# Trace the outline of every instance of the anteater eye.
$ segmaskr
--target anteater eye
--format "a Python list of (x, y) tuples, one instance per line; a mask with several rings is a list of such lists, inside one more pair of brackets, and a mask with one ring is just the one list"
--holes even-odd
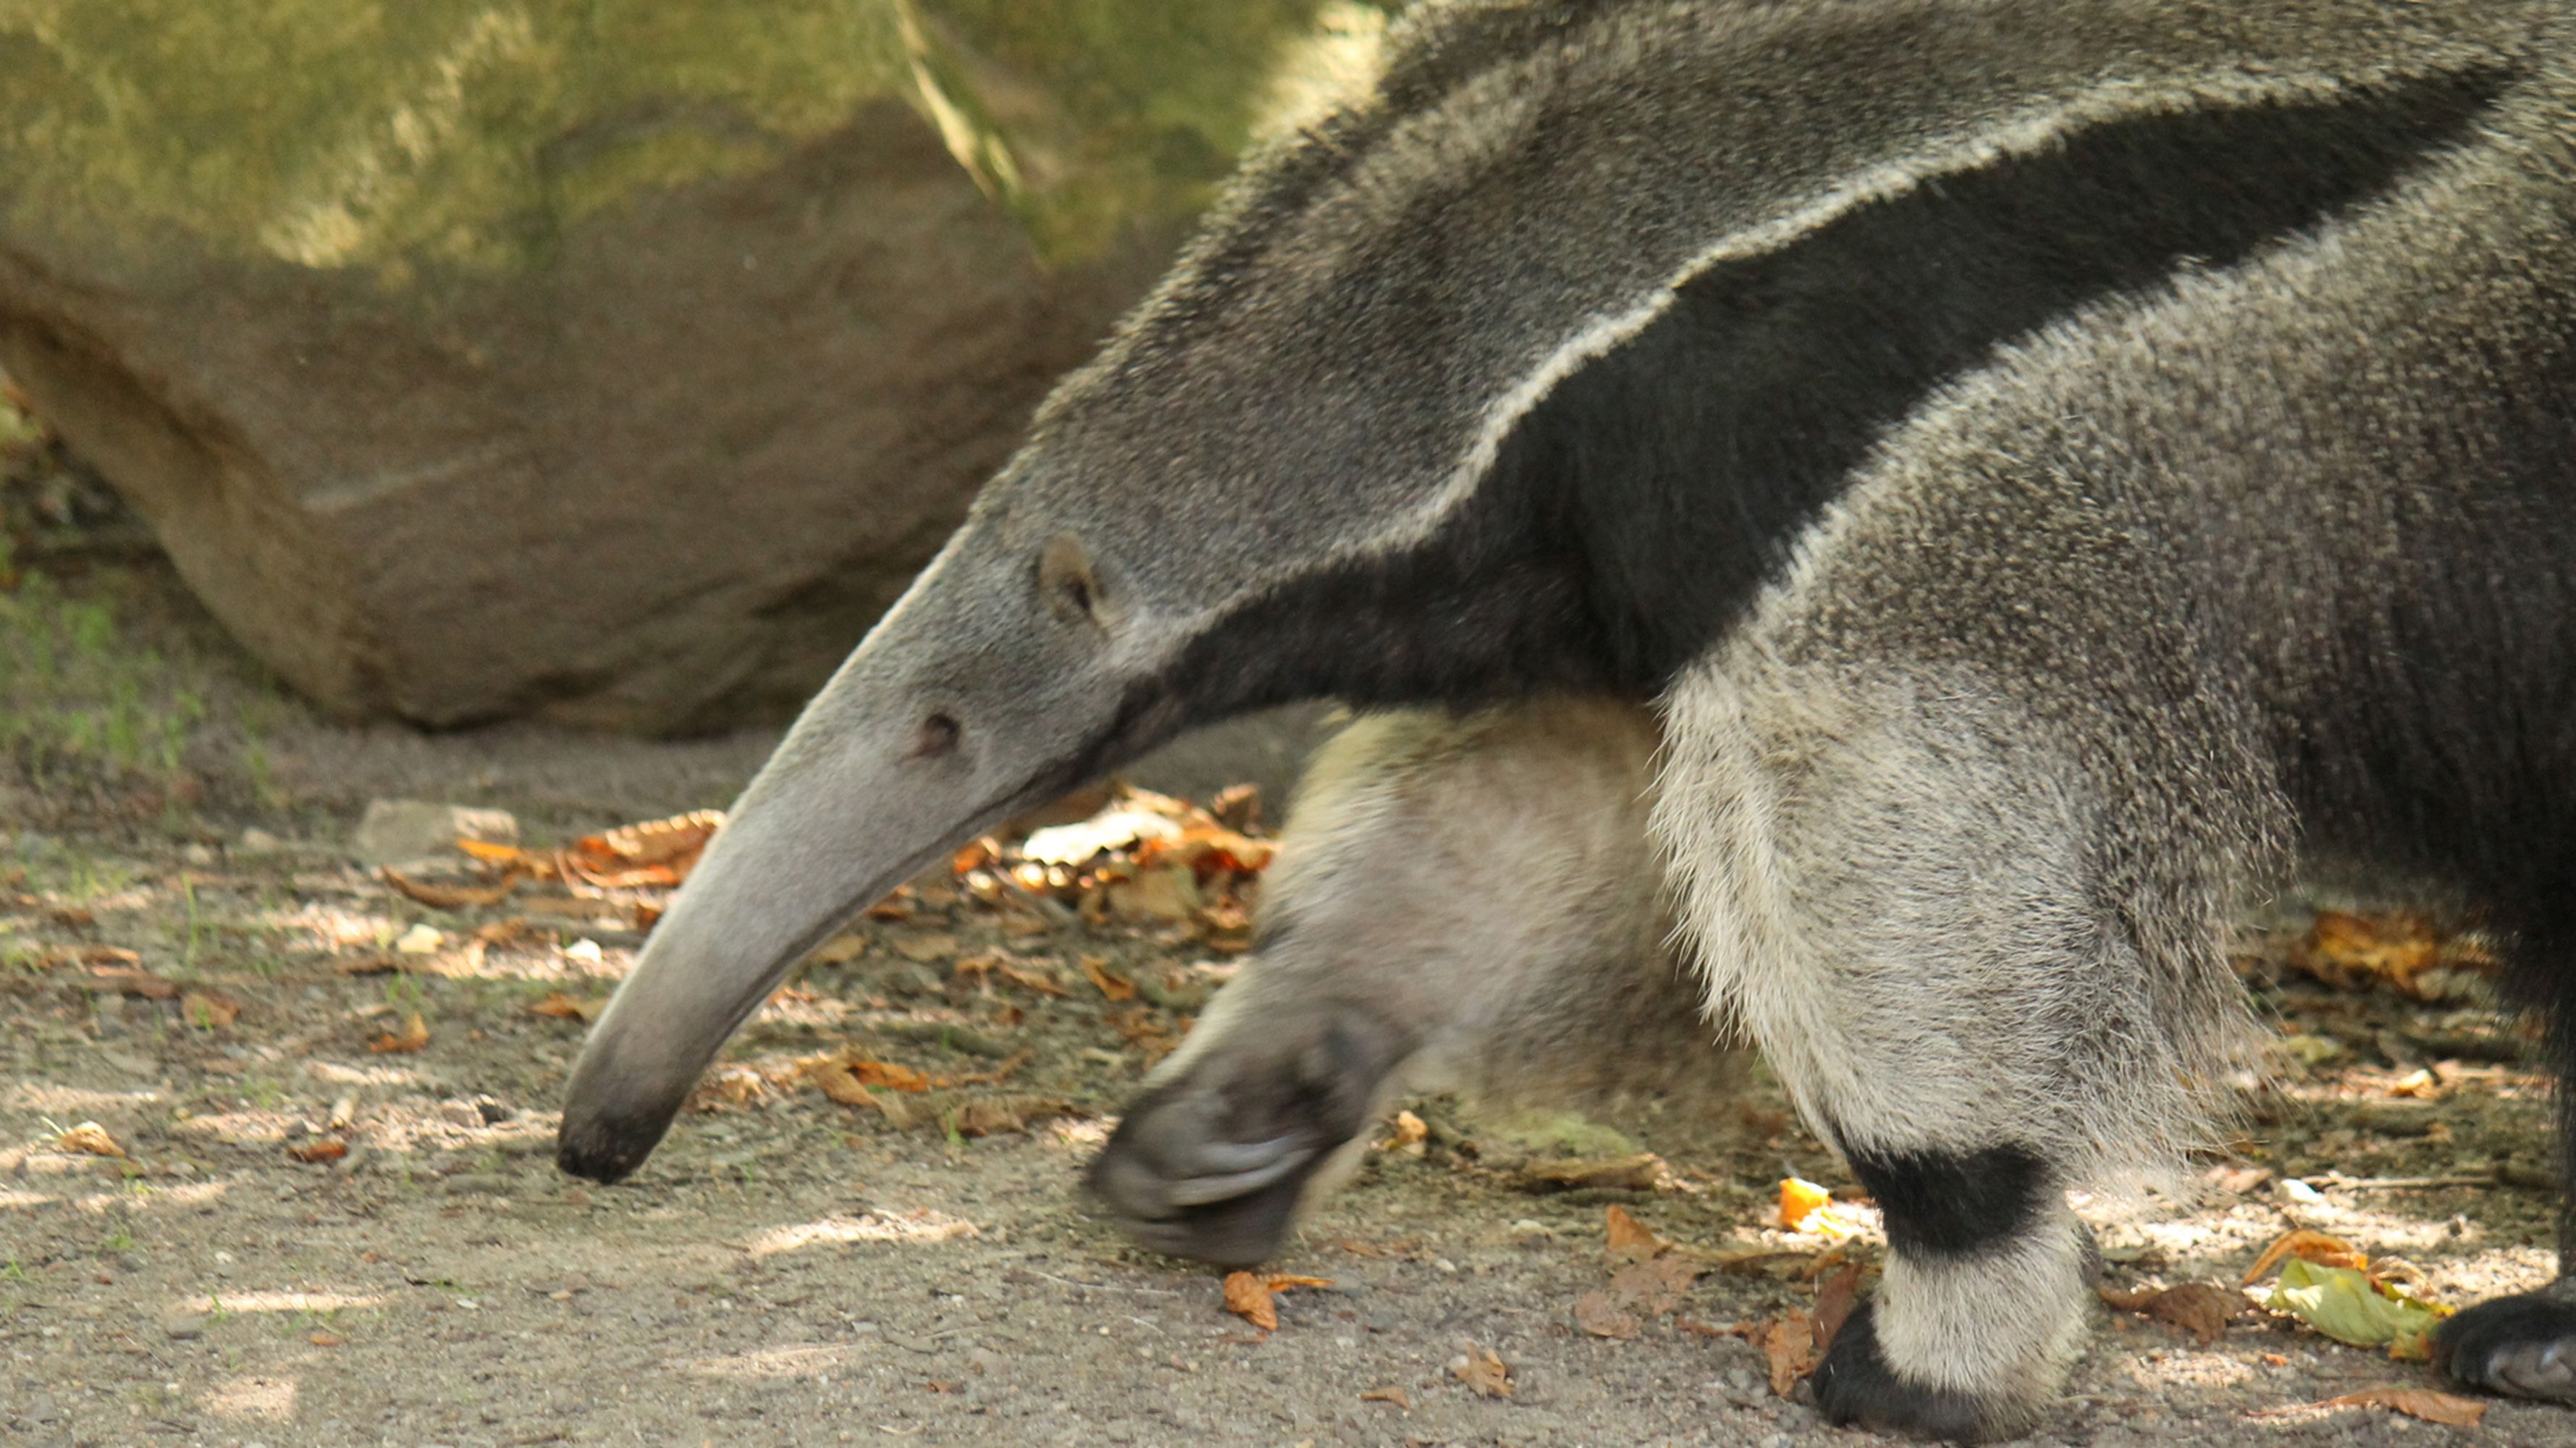
[(1078, 539), (1068, 534), (1051, 539), (1039, 555), (1037, 585), (1048, 609), (1067, 622), (1103, 622), (1099, 586), (1089, 555)]

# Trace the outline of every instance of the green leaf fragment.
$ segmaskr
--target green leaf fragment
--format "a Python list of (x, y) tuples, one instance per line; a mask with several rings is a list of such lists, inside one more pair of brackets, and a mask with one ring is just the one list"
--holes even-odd
[(2429, 1335), (2450, 1310), (2418, 1299), (2388, 1285), (2375, 1283), (2361, 1270), (2323, 1266), (2295, 1258), (2287, 1263), (2265, 1304), (2273, 1310), (2290, 1314), (2339, 1342), (2361, 1347), (2387, 1347), (2392, 1358), (2424, 1361), (2429, 1355)]

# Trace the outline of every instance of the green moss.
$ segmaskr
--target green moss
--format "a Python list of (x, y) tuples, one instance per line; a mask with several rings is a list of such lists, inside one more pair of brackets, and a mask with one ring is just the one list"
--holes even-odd
[(172, 685), (172, 674), (156, 651), (135, 648), (123, 638), (114, 614), (105, 603), (67, 596), (47, 575), (28, 571), (13, 589), (0, 596), (0, 748), (34, 771), (51, 772), (68, 767), (162, 779), (176, 778), (192, 731), (206, 717), (203, 702), (194, 692)]
[(1024, 222), (1047, 255), (1079, 253), (1133, 221), (1192, 212), (1245, 144), (1289, 63), (1320, 22), (1381, 9), (1334, 0), (779, 0), (752, 6), (721, 0), (372, 0), (0, 0), (0, 202), (12, 226), (42, 228), (83, 247), (137, 246), (129, 265), (147, 266), (147, 237), (174, 229), (221, 253), (404, 277), (391, 263), (484, 270), (541, 266), (561, 229), (631, 195), (767, 165), (787, 148), (845, 125), (865, 101), (899, 95), (940, 125), (954, 153)]

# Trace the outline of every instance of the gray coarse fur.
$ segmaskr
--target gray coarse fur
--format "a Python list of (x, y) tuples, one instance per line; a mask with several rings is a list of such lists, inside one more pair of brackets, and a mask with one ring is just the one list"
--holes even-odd
[[(2154, 1171), (2191, 1140), (2240, 1017), (2223, 932), (2311, 848), (2442, 876), (2482, 895), (2525, 948), (2515, 988), (2557, 1014), (2554, 1055), (2576, 1057), (2576, 502), (2576, 23), (2562, 0), (1574, 0), (1420, 6), (1375, 94), (1255, 161), (1166, 283), (1054, 398), (962, 530), (824, 690), (750, 790), (594, 1032), (569, 1089), (560, 1160), (608, 1180), (643, 1161), (714, 1050), (811, 943), (957, 841), (1194, 723), (1298, 696), (1502, 711), (1459, 724), (1383, 721), (1314, 791), (1257, 966), (1103, 1153), (1094, 1185), (1164, 1242), (1220, 1258), (1274, 1239), (1299, 1186), (1426, 1040), (1512, 1039), (1563, 1060), (1549, 1011), (1625, 1005), (1598, 981), (1660, 981), (1661, 951), (1591, 948), (1651, 928), (1656, 871), (1637, 868), (1620, 911), (1557, 922), (1573, 939), (1495, 941), (1492, 974), (1461, 976), (1454, 941), (1393, 933), (1408, 901), (1446, 911), (1452, 877), (1333, 867), (1448, 824), (1376, 814), (1379, 800), (1509, 793), (1529, 701), (1590, 691), (1659, 710), (1664, 750), (1645, 819), (1689, 960), (1889, 1212), (1887, 1278), (1818, 1374), (1832, 1418), (1970, 1439), (2029, 1425), (2082, 1339), (2084, 1252), (2062, 1194)], [(2576, 1402), (2576, 1307), (2529, 1293), (2454, 1318), (2449, 1370), (2478, 1386)], [(1905, 272), (1904, 231), (1964, 268), (1988, 235), (2087, 276), (2081, 287), (1992, 278), (1992, 310)], [(1762, 392), (1711, 336), (1791, 370), (1777, 410), (1834, 402), (1749, 453), (1691, 423)], [(1613, 782), (1535, 811), (1572, 828), (1635, 829), (1630, 731), (1595, 764), (1557, 752), (1538, 773)], [(2161, 190), (2143, 207), (2049, 164), (2103, 136)], [(1710, 396), (1626, 366), (1700, 324)], [(2248, 177), (2188, 148), (2212, 116), (2276, 169)], [(1763, 306), (1782, 279), (1837, 324), (1817, 348)], [(2169, 211), (2227, 244), (2122, 250)], [(1603, 374), (1674, 407), (1637, 424), (1585, 384)], [(1240, 1114), (1190, 1080), (1230, 1068), (1270, 1085)], [(1709, 454), (1680, 469), (1632, 435), (1666, 425)], [(2317, 147), (2305, 167), (2261, 148), (2286, 133)], [(1474, 986), (1407, 1019), (1428, 981)], [(1266, 1057), (1265, 1011), (1295, 1024)], [(1759, 435), (1767, 404), (1723, 414)]]
[[(1734, 1003), (1805, 1111), (1848, 1150), (2040, 1141), (2064, 1185), (2087, 1185), (2172, 1159), (2241, 1011), (2224, 948), (2231, 913), (2281, 880), (2302, 835), (2404, 859), (2420, 791), (2452, 777), (2456, 808), (2499, 807), (2490, 857), (2468, 860), (2535, 947), (2562, 946), (2561, 925), (2514, 854), (2564, 862), (2564, 838), (2516, 836), (2519, 794), (2570, 827), (2571, 508), (2576, 501), (2576, 60), (2562, 31), (2468, 145), (2434, 161), (2388, 198), (2244, 265), (2073, 315), (1948, 389), (1887, 438), (1744, 628), (1665, 697), (1670, 753), (1653, 819), (1712, 989)], [(1890, 1357), (1915, 1378), (1999, 1399), (1999, 1427), (2020, 1423), (2074, 1344), (2081, 1286), (2056, 1248), (1987, 1283), (1892, 1267), (1876, 1326)], [(2368, 766), (2415, 751), (2437, 758), (2436, 779), (2390, 786)]]

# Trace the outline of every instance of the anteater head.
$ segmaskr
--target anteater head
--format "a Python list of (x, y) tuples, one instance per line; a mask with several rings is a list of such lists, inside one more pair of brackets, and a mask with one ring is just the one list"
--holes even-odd
[(650, 1153), (716, 1049), (815, 943), (958, 843), (1198, 723), (1293, 697), (1469, 703), (1557, 688), (1645, 695), (1723, 629), (1885, 426), (2010, 338), (2191, 262), (2220, 265), (2369, 193), (2470, 116), (2493, 86), (2458, 40), (2334, 26), (2287, 37), (2172, 25), (2153, 3), (1948, 5), (1882, 6), (1428, 6), (1372, 96), (1255, 160), (1174, 271), (1090, 366), (1065, 381), (955, 537), (823, 689), (746, 794), (596, 1028), (571, 1081), (559, 1156), (567, 1171), (614, 1181)]

